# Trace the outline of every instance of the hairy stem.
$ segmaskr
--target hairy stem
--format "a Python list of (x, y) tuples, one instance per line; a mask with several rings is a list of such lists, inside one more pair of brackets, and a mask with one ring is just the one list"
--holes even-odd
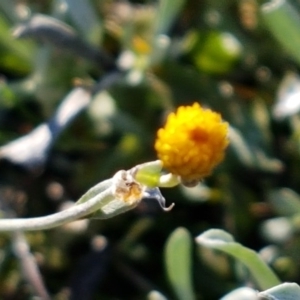
[[(94, 212), (109, 202), (114, 199), (113, 193), (111, 188), (108, 188), (91, 198), (85, 202), (81, 204), (76, 205), (68, 209), (48, 216), (32, 218), (8, 219), (0, 219), (0, 232), (17, 231), (29, 231), (49, 229), (56, 227), (69, 222), (74, 221), (85, 216), (90, 214)], [(82, 196), (83, 198), (86, 194)]]

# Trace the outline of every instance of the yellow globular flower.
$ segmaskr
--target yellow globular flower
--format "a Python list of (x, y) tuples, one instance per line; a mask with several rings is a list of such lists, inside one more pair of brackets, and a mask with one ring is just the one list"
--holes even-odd
[(210, 175), (213, 169), (223, 160), (226, 149), (229, 143), (228, 136), (228, 123), (224, 122), (219, 114), (209, 109), (202, 108), (197, 102), (190, 106), (180, 106), (175, 113), (171, 113), (168, 117), (165, 126), (158, 130), (155, 146), (159, 159), (162, 161), (164, 168), (173, 174), (181, 177), (182, 182), (186, 183), (198, 181), (204, 177)]

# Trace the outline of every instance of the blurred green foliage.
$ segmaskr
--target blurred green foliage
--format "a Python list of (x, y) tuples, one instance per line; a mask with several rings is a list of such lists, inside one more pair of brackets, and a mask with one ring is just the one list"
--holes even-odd
[[(20, 1), (0, 0), (0, 142), (0, 207), (2, 217), (32, 217), (54, 213), (71, 200), (75, 201), (91, 186), (111, 176), (118, 170), (130, 168), (137, 164), (157, 159), (153, 147), (157, 129), (162, 125), (167, 114), (180, 105), (190, 104), (196, 101), (219, 112), (231, 126), (231, 144), (224, 162), (213, 175), (191, 190), (183, 187), (161, 190), (168, 202), (177, 204), (170, 213), (163, 212), (155, 201), (145, 200), (134, 210), (112, 219), (87, 223), (83, 220), (52, 230), (26, 234), (27, 241), (40, 269), (44, 283), (52, 299), (177, 299), (180, 294), (169, 281), (165, 267), (173, 259), (187, 268), (181, 275), (187, 281), (189, 299), (219, 299), (236, 288), (255, 284), (245, 269), (223, 253), (195, 246), (191, 238), (211, 228), (221, 228), (231, 233), (239, 243), (260, 253), (283, 281), (300, 282), (299, 239), (300, 123), (299, 39), (300, 5), (296, 0), (282, 1), (275, 9), (269, 2), (256, 0), (204, 1), (187, 0), (133, 1), (98, 1), (76, 0)], [(34, 166), (19, 164), (2, 153), (6, 144), (29, 133), (39, 125), (51, 119), (63, 99), (78, 86), (93, 92), (87, 108), (64, 127), (48, 149), (46, 160)], [(36, 292), (24, 278), (9, 234), (0, 234), (0, 299), (32, 299)], [(95, 87), (121, 66), (124, 70), (103, 90)], [(172, 239), (179, 243), (178, 252), (168, 255)], [(22, 155), (22, 146), (16, 153)]]

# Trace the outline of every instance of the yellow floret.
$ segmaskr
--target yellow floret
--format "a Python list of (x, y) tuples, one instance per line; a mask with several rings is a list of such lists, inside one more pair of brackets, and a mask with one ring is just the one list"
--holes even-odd
[(223, 160), (225, 151), (229, 143), (228, 136), (228, 123), (224, 122), (219, 114), (208, 109), (202, 108), (197, 102), (190, 106), (180, 106), (175, 113), (171, 113), (168, 117), (165, 126), (158, 130), (155, 146), (159, 159), (162, 161), (164, 168), (173, 174), (181, 177), (184, 182), (191, 182), (196, 180), (200, 180), (204, 177), (210, 175), (213, 169)]

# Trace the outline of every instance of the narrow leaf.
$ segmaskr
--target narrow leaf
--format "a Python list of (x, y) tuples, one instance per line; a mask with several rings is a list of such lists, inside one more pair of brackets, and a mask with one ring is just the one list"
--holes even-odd
[(194, 300), (195, 298), (193, 291), (192, 284), (191, 271), (191, 252), (192, 240), (190, 235), (188, 231), (184, 228), (178, 228), (169, 236), (165, 249), (165, 259), (166, 269), (169, 280), (178, 299), (183, 300)]
[(300, 299), (300, 286), (295, 283), (284, 283), (277, 286), (267, 290), (258, 294), (259, 299), (263, 300), (267, 299), (272, 300), (291, 300)]
[(262, 290), (267, 289), (274, 286), (279, 284), (280, 282), (278, 278), (264, 261), (260, 257), (256, 252), (234, 241), (234, 238), (228, 233), (222, 230), (216, 229), (211, 229), (198, 236), (196, 239), (196, 241), (199, 245), (213, 249), (222, 251), (232, 256), (247, 267), (249, 271), (253, 277), (258, 286)]
[(159, 5), (157, 19), (157, 34), (166, 34), (172, 24), (180, 11), (182, 8), (185, 2), (184, 0), (161, 0), (160, 2), (159, 0)]
[(270, 31), (279, 42), (290, 54), (299, 64), (300, 62), (300, 54), (299, 50), (300, 46), (300, 34), (299, 30), (300, 26), (300, 16), (297, 11), (288, 1), (282, 0), (272, 0), (262, 6), (262, 15), (265, 22), (267, 26)]

